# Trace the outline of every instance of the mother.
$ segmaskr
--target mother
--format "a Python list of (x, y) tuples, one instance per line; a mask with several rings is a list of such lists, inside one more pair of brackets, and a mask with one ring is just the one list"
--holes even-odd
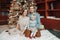
[(29, 17), (27, 17), (27, 11), (29, 10), (25, 9), (21, 11), (24, 11), (21, 13), (23, 14), (19, 16), (19, 21), (18, 19), (17, 27), (20, 31), (20, 32), (22, 36), (24, 32), (29, 25)]

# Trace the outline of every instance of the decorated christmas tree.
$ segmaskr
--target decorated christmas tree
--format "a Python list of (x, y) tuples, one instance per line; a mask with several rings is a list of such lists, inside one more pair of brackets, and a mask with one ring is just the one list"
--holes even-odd
[(13, 25), (17, 24), (17, 21), (19, 17), (22, 13), (22, 10), (26, 8), (28, 9), (30, 5), (36, 5), (34, 2), (34, 0), (15, 0), (11, 1), (11, 3), (10, 12), (9, 10), (10, 14), (9, 12), (9, 23), (7, 23)]

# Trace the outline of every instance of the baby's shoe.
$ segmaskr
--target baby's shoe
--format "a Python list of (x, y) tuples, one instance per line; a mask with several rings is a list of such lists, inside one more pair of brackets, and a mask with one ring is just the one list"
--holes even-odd
[(32, 36), (29, 36), (30, 39), (32, 39)]

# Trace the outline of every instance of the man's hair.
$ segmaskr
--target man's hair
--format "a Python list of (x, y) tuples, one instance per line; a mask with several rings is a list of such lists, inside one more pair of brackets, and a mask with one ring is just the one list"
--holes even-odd
[(36, 12), (37, 8), (37, 7), (33, 5), (29, 6), (29, 10), (31, 6), (32, 7), (35, 9)]

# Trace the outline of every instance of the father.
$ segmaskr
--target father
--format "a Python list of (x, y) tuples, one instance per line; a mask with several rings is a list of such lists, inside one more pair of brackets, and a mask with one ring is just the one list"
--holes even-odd
[[(36, 26), (37, 29), (39, 29), (36, 34), (37, 37), (40, 37), (41, 36), (40, 31), (40, 29), (44, 29), (44, 25), (43, 27), (40, 21), (40, 16), (36, 11), (37, 7), (36, 9), (36, 6), (30, 6), (29, 8), (29, 12), (28, 16), (29, 18), (33, 15), (37, 16), (36, 17), (36, 19), (35, 19), (37, 23)], [(25, 32), (26, 37), (27, 36), (31, 35), (30, 34), (30, 31), (29, 33), (30, 29), (29, 31), (27, 29)]]
[(28, 17), (31, 17), (31, 15), (35, 15), (36, 17), (36, 23), (37, 21), (36, 27), (37, 29), (41, 29), (40, 25), (42, 25), (40, 21), (40, 13), (39, 15), (36, 11), (36, 6), (30, 6), (29, 8), (29, 12)]

